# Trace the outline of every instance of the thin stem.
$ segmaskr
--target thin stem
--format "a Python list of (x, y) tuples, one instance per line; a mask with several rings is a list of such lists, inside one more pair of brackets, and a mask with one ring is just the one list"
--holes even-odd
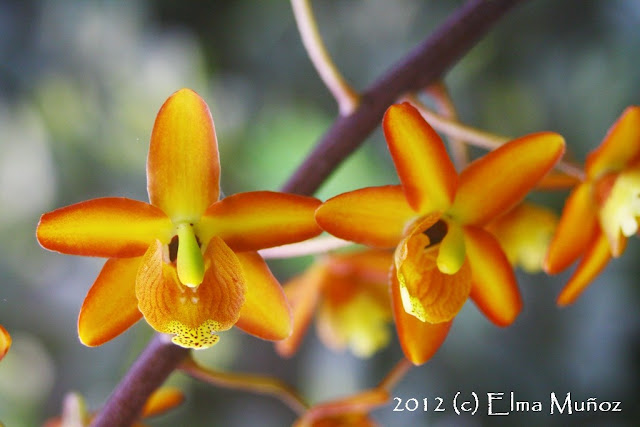
[[(425, 91), (432, 97), (436, 104), (436, 108), (442, 116), (457, 121), (458, 117), (457, 112), (446, 86), (445, 86), (444, 82), (441, 81), (430, 86)], [(462, 170), (469, 162), (469, 158), (468, 147), (462, 139), (449, 135), (448, 140), (454, 164), (458, 170)]]
[(408, 372), (414, 365), (406, 358), (402, 358), (383, 379), (379, 384), (377, 388), (385, 390), (391, 392), (397, 384)]
[(310, 407), (294, 388), (275, 378), (253, 375), (221, 372), (206, 368), (198, 364), (190, 357), (180, 365), (179, 369), (191, 376), (202, 381), (218, 386), (264, 394), (271, 395), (279, 399), (286, 404), (299, 415), (305, 412)]
[[(414, 96), (408, 96), (404, 98), (413, 104), (435, 130), (442, 132), (449, 136), (463, 140), (472, 145), (491, 150), (497, 148), (512, 139), (507, 137), (496, 135), (483, 131), (474, 128), (445, 117), (436, 113), (427, 107)], [(556, 169), (581, 181), (585, 179), (584, 171), (577, 166), (564, 161), (559, 161), (555, 166)]]
[(318, 254), (345, 247), (354, 244), (352, 242), (336, 238), (337, 237), (327, 235), (317, 237), (306, 241), (260, 250), (258, 252), (263, 258), (267, 259), (290, 258)]
[(362, 93), (360, 104), (349, 116), (339, 116), (294, 174), (283, 187), (283, 191), (298, 194), (313, 194), (340, 163), (354, 151), (379, 124), (387, 107), (405, 94), (418, 91), (428, 86), (441, 77), (459, 58), (476, 44), (504, 14), (514, 6), (524, 0), (472, 0), (453, 13), (437, 30)]
[(318, 30), (311, 6), (310, 0), (291, 0), (294, 15), (304, 46), (311, 61), (319, 75), (338, 103), (340, 114), (344, 116), (348, 115), (357, 107), (359, 100), (358, 95), (342, 76), (328, 53)]
[(188, 354), (188, 350), (172, 343), (166, 336), (157, 334), (148, 345), (131, 367), (128, 372), (115, 389), (100, 412), (94, 419), (91, 425), (93, 427), (106, 427), (129, 426), (139, 417), (148, 398), (165, 380)]

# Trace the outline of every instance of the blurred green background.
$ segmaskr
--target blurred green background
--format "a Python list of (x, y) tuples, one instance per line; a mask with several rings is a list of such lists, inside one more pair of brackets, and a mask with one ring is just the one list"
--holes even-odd
[[(336, 116), (336, 107), (306, 57), (287, 1), (214, 1), (210, 2), (62, 0), (0, 1), (0, 322), (13, 334), (14, 346), (0, 365), (0, 420), (9, 427), (38, 425), (60, 411), (63, 395), (71, 389), (82, 393), (94, 409), (101, 405), (153, 332), (144, 322), (99, 348), (85, 348), (76, 337), (76, 320), (80, 305), (104, 260), (59, 255), (40, 249), (33, 236), (40, 213), (93, 197), (120, 195), (146, 201), (145, 160), (153, 119), (164, 99), (181, 87), (193, 87), (209, 103), (217, 128), (222, 164), (222, 186), (225, 193), (280, 187)], [(553, 302), (569, 274), (552, 277), (518, 274), (525, 303), (524, 313), (507, 329), (494, 328), (470, 303), (465, 306), (442, 349), (431, 362), (410, 372), (393, 394), (404, 399), (441, 396), (449, 403), (456, 393), (514, 392), (518, 400), (543, 401), (545, 413), (514, 413), (507, 417), (488, 417), (482, 408), (476, 416), (458, 416), (448, 407), (446, 412), (392, 412), (392, 405), (373, 412), (382, 425), (407, 426), (556, 425), (637, 426), (640, 419), (640, 309), (638, 242), (633, 238), (623, 258), (614, 261), (575, 305), (559, 311)], [(632, 0), (538, 0), (526, 2), (509, 15), (447, 75), (446, 80), (464, 122), (495, 132), (514, 136), (540, 130), (553, 130), (566, 136), (571, 158), (581, 162), (627, 105), (640, 102), (640, 3)], [(340, 69), (356, 88), (364, 88), (435, 28), (462, 1), (374, 0), (314, 1), (321, 32)], [(196, 355), (208, 365), (223, 369), (271, 374), (292, 383), (314, 402), (344, 395), (375, 385), (402, 355), (397, 342), (367, 361), (348, 354), (335, 354), (322, 347), (312, 329), (297, 357), (281, 361), (270, 344), (236, 331), (225, 333), (219, 345)], [(285, 426), (295, 419), (294, 413), (274, 398), (216, 388), (175, 373), (169, 381), (185, 389), (188, 401), (179, 409), (149, 423), (154, 426)], [(356, 154), (345, 162), (318, 194), (321, 199), (358, 187), (398, 182), (379, 130)], [(551, 392), (576, 398), (622, 401), (622, 413), (588, 413), (549, 417), (546, 413)], [(304, 267), (310, 260), (272, 262), (275, 273), (284, 281)], [(566, 193), (536, 196), (559, 211)]]

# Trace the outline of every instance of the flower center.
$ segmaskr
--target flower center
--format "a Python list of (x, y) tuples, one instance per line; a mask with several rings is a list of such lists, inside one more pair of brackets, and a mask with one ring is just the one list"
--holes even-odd
[(611, 189), (600, 210), (600, 219), (603, 227), (607, 232), (612, 234), (620, 232), (625, 236), (628, 237), (634, 234), (638, 231), (638, 218), (640, 215), (640, 168), (636, 168), (631, 170), (620, 173), (615, 180)]
[(429, 238), (430, 243), (425, 248), (429, 248), (434, 246), (438, 244), (443, 240), (447, 233), (448, 229), (447, 223), (443, 220), (439, 220), (427, 229), (421, 232)]
[[(177, 225), (177, 237), (175, 253), (176, 266), (179, 280), (183, 285), (194, 288), (201, 284), (204, 277), (204, 261), (199, 242), (190, 223), (181, 223)], [(173, 239), (169, 246), (169, 251), (170, 259), (172, 259), (172, 249)]]

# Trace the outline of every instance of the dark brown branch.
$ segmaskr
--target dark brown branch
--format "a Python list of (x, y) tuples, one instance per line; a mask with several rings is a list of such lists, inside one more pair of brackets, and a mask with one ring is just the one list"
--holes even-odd
[(449, 17), (434, 33), (415, 48), (403, 59), (396, 64), (384, 75), (363, 92), (359, 106), (352, 114), (338, 117), (300, 167), (281, 189), (286, 192), (308, 195), (313, 194), (340, 163), (359, 146), (380, 123), (386, 109), (404, 94), (421, 90), (437, 80), (492, 27), (495, 22), (511, 8), (523, 0), (472, 0)]
[(188, 350), (175, 345), (164, 336), (156, 335), (131, 367), (126, 375), (118, 385), (109, 398), (107, 402), (90, 426), (95, 427), (123, 427), (131, 425), (139, 416), (147, 399), (165, 380), (177, 367), (188, 354)]
[[(339, 117), (287, 183), (283, 187), (283, 191), (308, 195), (314, 193), (335, 168), (362, 143), (380, 122), (387, 107), (404, 94), (422, 89), (435, 81), (481, 38), (503, 14), (522, 0), (472, 0), (456, 12), (431, 36), (418, 46), (362, 94), (361, 103), (351, 115)], [(138, 417), (145, 402), (153, 391), (174, 371), (188, 354), (187, 350), (165, 341), (163, 337), (156, 336), (132, 366), (122, 381), (113, 392), (100, 414), (93, 420), (92, 427), (122, 427), (131, 425)]]

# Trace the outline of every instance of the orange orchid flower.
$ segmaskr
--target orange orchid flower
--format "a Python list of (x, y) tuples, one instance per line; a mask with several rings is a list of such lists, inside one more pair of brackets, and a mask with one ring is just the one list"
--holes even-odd
[(504, 326), (512, 323), (521, 309), (521, 299), (513, 271), (497, 240), (484, 228), (488, 223), (513, 207), (548, 173), (564, 152), (564, 140), (560, 135), (548, 132), (529, 135), (509, 142), (472, 163), (458, 176), (439, 136), (410, 104), (392, 105), (384, 115), (383, 126), (386, 139), (402, 185), (365, 188), (339, 195), (322, 204), (316, 212), (316, 220), (323, 229), (340, 238), (376, 247), (387, 248), (396, 247), (391, 277), (392, 305), (400, 341), (406, 356), (415, 364), (422, 364), (431, 357), (445, 338), (452, 320), (470, 296), (483, 313), (497, 325)]
[(360, 357), (368, 357), (386, 345), (391, 337), (386, 324), (392, 320), (387, 283), (389, 271), (394, 256), (390, 251), (372, 250), (365, 250), (346, 253), (330, 254), (320, 258), (307, 270), (284, 285), (284, 290), (291, 304), (293, 319), (293, 332), (287, 339), (275, 343), (278, 353), (286, 357), (293, 355), (297, 350), (310, 323), (313, 313), (317, 306), (317, 324), (318, 334), (324, 344), (333, 349), (339, 351), (349, 347), (354, 354)]
[(120, 334), (142, 317), (158, 332), (173, 334), (173, 342), (184, 347), (203, 348), (213, 345), (218, 339), (216, 332), (228, 329), (234, 325), (260, 338), (276, 340), (288, 337), (291, 328), (289, 308), (281, 288), (256, 250), (304, 240), (321, 233), (312, 216), (320, 202), (314, 198), (264, 191), (240, 193), (219, 200), (219, 156), (213, 121), (206, 103), (192, 90), (182, 89), (171, 96), (160, 109), (153, 128), (147, 164), (147, 182), (150, 204), (124, 198), (103, 198), (86, 201), (43, 214), (37, 229), (37, 239), (44, 248), (68, 254), (105, 257), (109, 258), (85, 299), (80, 312), (78, 326), (80, 341), (89, 346), (99, 345)]
[[(62, 415), (50, 419), (45, 422), (44, 427), (89, 426), (96, 415), (88, 411), (84, 398), (80, 394), (71, 392), (67, 394), (64, 399)], [(153, 392), (145, 404), (139, 418), (144, 419), (163, 414), (172, 409), (180, 405), (184, 400), (184, 395), (179, 389), (171, 387), (162, 387)], [(135, 423), (133, 427), (145, 427), (145, 425), (140, 423)]]
[(558, 221), (557, 216), (550, 210), (532, 203), (523, 202), (505, 214), (490, 223), (487, 228), (497, 239), (511, 264), (517, 266), (530, 273), (536, 273), (542, 270), (543, 262)]
[(609, 130), (600, 146), (588, 155), (585, 165), (586, 178), (570, 194), (565, 204), (558, 227), (550, 246), (545, 262), (545, 270), (552, 275), (562, 271), (582, 256), (577, 268), (559, 295), (557, 301), (558, 305), (565, 306), (574, 302), (587, 286), (604, 268), (612, 257), (618, 257), (623, 253), (626, 246), (627, 238), (638, 232), (638, 221), (640, 214), (640, 106), (632, 106), (627, 108)]
[(389, 403), (389, 394), (386, 390), (378, 389), (370, 389), (354, 395), (332, 401), (321, 403), (312, 407), (300, 418), (292, 425), (295, 427), (375, 427), (379, 425), (373, 419), (369, 417), (368, 413), (373, 410)]
[(2, 360), (9, 350), (11, 346), (12, 342), (11, 336), (10, 335), (6, 329), (1, 325), (0, 326), (0, 361)]

